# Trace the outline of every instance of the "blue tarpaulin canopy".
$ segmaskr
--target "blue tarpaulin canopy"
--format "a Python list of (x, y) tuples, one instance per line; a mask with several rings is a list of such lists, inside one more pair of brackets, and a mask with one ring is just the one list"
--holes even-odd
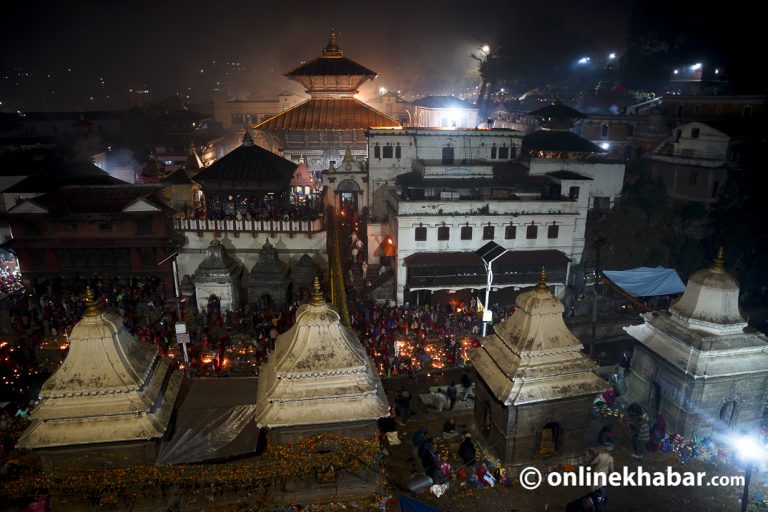
[(684, 284), (674, 269), (641, 267), (622, 271), (605, 270), (601, 273), (617, 286), (633, 297), (644, 297), (675, 294), (681, 293), (686, 289)]

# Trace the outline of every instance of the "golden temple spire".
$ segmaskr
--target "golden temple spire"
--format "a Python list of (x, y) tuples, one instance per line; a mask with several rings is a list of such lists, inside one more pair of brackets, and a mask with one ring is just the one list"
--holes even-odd
[(340, 46), (338, 46), (336, 36), (336, 31), (332, 26), (328, 44), (322, 52), (322, 58), (339, 58), (343, 57), (343, 52)]
[(720, 246), (716, 254), (715, 259), (713, 265), (710, 269), (716, 272), (724, 272), (724, 247)]
[(539, 279), (539, 283), (535, 286), (534, 290), (538, 292), (549, 292), (549, 288), (547, 284), (547, 280), (546, 271), (543, 265), (540, 270)]
[(326, 304), (326, 302), (320, 284), (319, 278), (316, 275), (313, 280), (311, 296), (310, 303), (313, 306), (321, 306)]
[(101, 311), (98, 306), (94, 299), (94, 295), (92, 289), (88, 284), (85, 291), (85, 308), (84, 317), (95, 317), (100, 315)]

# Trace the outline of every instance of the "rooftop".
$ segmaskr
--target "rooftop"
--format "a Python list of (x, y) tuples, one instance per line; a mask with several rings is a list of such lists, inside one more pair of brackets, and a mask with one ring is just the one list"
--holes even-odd
[(394, 119), (351, 97), (324, 97), (310, 99), (276, 115), (253, 127), (258, 130), (286, 131), (295, 130), (359, 130), (374, 127), (400, 127), (400, 123)]

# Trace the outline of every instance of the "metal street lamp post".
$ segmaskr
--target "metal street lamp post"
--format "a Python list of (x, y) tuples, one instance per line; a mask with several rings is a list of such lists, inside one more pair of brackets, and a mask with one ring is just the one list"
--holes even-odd
[(488, 321), (492, 320), (492, 314), (490, 309), (489, 296), (491, 287), (493, 280), (492, 263), (508, 251), (493, 241), (486, 244), (475, 252), (482, 258), (487, 274), (487, 281), (485, 297), (485, 308), (483, 312), (483, 321), (482, 336), (485, 337), (486, 335)]
[(749, 435), (745, 435), (735, 439), (732, 442), (738, 452), (739, 456), (746, 462), (745, 482), (741, 502), (741, 512), (747, 512), (749, 497), (749, 488), (753, 467), (756, 460), (766, 457), (765, 449), (755, 440), (754, 436)]

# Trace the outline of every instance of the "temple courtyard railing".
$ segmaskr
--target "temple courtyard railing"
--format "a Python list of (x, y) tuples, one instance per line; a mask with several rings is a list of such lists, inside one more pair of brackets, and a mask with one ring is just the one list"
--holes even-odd
[(311, 235), (325, 230), (323, 218), (312, 220), (251, 220), (223, 219), (219, 220), (207, 219), (174, 219), (174, 227), (180, 231), (193, 231), (201, 235), (205, 232), (231, 233), (236, 237), (243, 233), (251, 233), (255, 235), (259, 233), (284, 233), (290, 236), (294, 234), (301, 235)]

